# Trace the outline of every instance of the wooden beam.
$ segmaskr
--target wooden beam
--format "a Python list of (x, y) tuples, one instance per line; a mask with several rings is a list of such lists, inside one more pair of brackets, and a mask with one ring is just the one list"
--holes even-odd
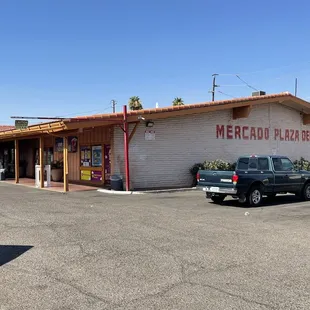
[(234, 120), (242, 118), (247, 118), (249, 115), (251, 110), (251, 106), (248, 105), (248, 106), (239, 107), (233, 108), (233, 120)]
[(309, 125), (310, 123), (310, 114), (303, 114), (303, 125)]
[(69, 130), (83, 128), (100, 127), (105, 126), (109, 126), (117, 124), (123, 124), (123, 122), (118, 120), (108, 119), (110, 120), (91, 120), (78, 122), (74, 122), (70, 123), (71, 122), (66, 123), (66, 129)]
[(42, 135), (40, 138), (39, 148), (39, 152), (40, 170), (40, 188), (44, 188), (44, 138)]
[(68, 192), (69, 191), (68, 180), (68, 137), (63, 137), (63, 146), (64, 144), (63, 151), (63, 160), (64, 178), (64, 192)]
[(79, 134), (79, 130), (73, 130), (71, 131), (67, 131), (63, 133), (58, 133), (46, 132), (48, 135), (56, 137), (64, 137), (69, 135), (67, 134), (77, 135)]
[(17, 140), (15, 140), (15, 182), (16, 184), (19, 183), (19, 168), (20, 162), (19, 164), (20, 159), (19, 161), (20, 156), (19, 147), (19, 141)]
[(128, 140), (129, 144), (134, 135), (140, 122), (136, 122), (134, 127), (130, 134), (129, 138), (129, 142)]

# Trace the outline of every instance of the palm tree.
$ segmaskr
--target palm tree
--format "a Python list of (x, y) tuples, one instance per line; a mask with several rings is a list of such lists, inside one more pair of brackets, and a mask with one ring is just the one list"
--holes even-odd
[(137, 96), (132, 96), (134, 97), (130, 97), (129, 102), (129, 106), (130, 110), (139, 110), (143, 109), (142, 103), (139, 97)]
[(178, 97), (177, 97), (173, 100), (172, 104), (173, 102), (173, 106), (180, 106), (184, 105), (184, 102), (182, 98)]

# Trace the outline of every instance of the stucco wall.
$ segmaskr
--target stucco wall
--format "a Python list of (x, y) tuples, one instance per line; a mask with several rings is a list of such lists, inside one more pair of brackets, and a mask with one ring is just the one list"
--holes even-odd
[[(158, 120), (154, 120), (155, 124), (154, 128), (147, 128), (141, 122), (130, 144), (130, 160), (131, 188), (155, 188), (175, 186), (189, 186), (192, 179), (188, 169), (195, 163), (207, 160), (221, 159), (232, 162), (243, 154), (269, 154), (274, 153), (286, 155), (294, 160), (302, 156), (310, 159), (310, 141), (302, 141), (302, 134), (306, 140), (306, 132), (302, 133), (302, 131), (310, 130), (310, 126), (303, 126), (301, 117), (298, 111), (276, 104), (267, 104), (253, 108), (248, 119), (232, 120), (232, 110), (208, 113)], [(123, 133), (117, 126), (114, 130), (114, 173), (121, 173), (124, 177)], [(155, 130), (156, 138), (150, 141), (145, 140), (145, 129)], [(290, 129), (290, 137), (296, 141), (285, 141), (285, 129)], [(224, 125), (224, 139), (221, 131), (217, 133), (217, 125)], [(246, 126), (244, 135), (246, 139), (242, 139), (242, 126)], [(263, 138), (259, 136), (258, 128), (264, 131)], [(265, 128), (269, 134), (269, 138), (265, 139), (264, 132)], [(255, 127), (253, 134), (251, 139), (251, 127)], [(237, 131), (241, 129), (241, 135), (235, 132), (237, 125)]]

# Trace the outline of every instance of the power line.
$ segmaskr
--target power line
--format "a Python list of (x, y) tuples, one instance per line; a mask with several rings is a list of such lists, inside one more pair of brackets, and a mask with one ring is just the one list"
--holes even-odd
[(237, 98), (233, 96), (225, 93), (221, 91), (217, 91), (217, 92), (229, 97), (233, 98)]
[(98, 109), (94, 110), (81, 112), (68, 114), (67, 115), (63, 115), (63, 117), (72, 116), (82, 114), (84, 114), (98, 112), (102, 112), (107, 110), (111, 108), (109, 107), (108, 107), (104, 109), (99, 111)]
[(240, 80), (246, 85), (250, 88), (257, 91), (259, 90), (249, 84), (245, 81), (242, 79), (241, 79), (239, 75), (236, 75), (236, 77)]

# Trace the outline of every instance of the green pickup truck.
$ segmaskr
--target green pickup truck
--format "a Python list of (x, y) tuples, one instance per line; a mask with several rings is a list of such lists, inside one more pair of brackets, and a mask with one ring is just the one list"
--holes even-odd
[(197, 179), (198, 187), (202, 187), (206, 194), (206, 198), (211, 199), (214, 203), (221, 204), (227, 195), (239, 200), (240, 203), (244, 203), (248, 206), (259, 206), (262, 202), (263, 196), (274, 197), (278, 194), (283, 193), (291, 193), (296, 195), (304, 200), (310, 200), (310, 171), (295, 170), (292, 162), (288, 157), (275, 155), (252, 155), (250, 156), (243, 156), (238, 159), (235, 171), (203, 170), (199, 170), (197, 174)]

